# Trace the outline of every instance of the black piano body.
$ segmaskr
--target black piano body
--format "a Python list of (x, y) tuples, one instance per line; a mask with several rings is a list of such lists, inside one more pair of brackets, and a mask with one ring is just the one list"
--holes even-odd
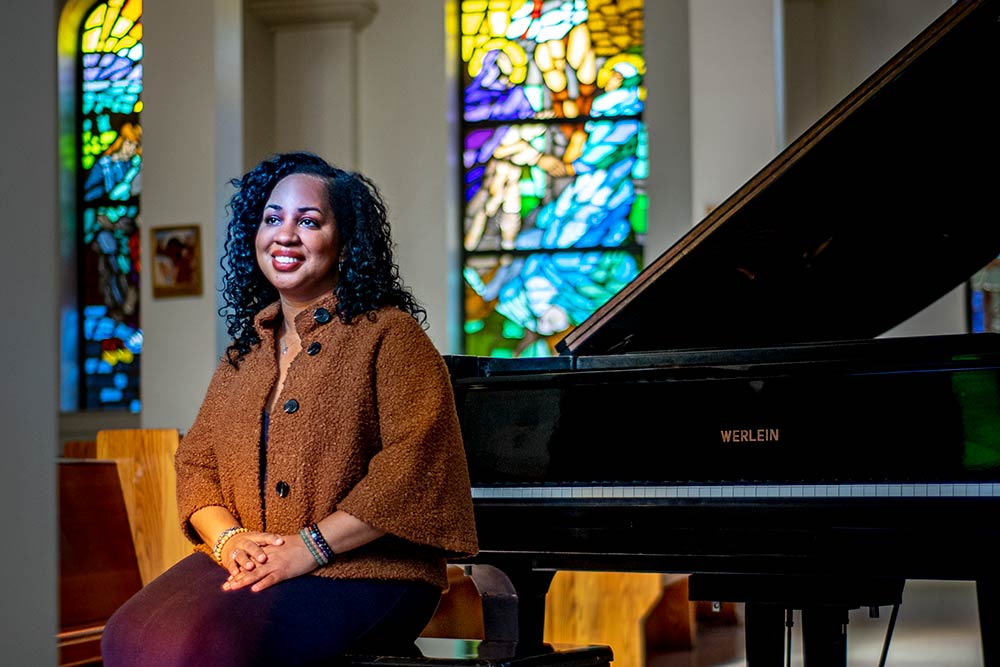
[(545, 592), (555, 570), (690, 572), (693, 588), (709, 599), (747, 602), (747, 658), (750, 665), (770, 663), (781, 646), (781, 608), (808, 609), (817, 617), (810, 665), (844, 664), (843, 640), (834, 629), (844, 608), (898, 603), (905, 579), (976, 580), (986, 665), (1000, 665), (1000, 571), (1000, 335), (880, 336), (953, 289), (1000, 253), (994, 193), (1000, 149), (1000, 113), (993, 89), (1000, 69), (1000, 0), (960, 0), (561, 342), (558, 357), (508, 359), (448, 355), (469, 464), (481, 551), (471, 562), (492, 564), (506, 572), (520, 598), (515, 637), (525, 646), (541, 642)]

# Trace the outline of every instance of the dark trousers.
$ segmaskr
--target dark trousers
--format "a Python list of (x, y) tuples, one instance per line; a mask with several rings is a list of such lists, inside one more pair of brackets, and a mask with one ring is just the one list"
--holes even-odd
[(439, 589), (424, 583), (365, 580), (340, 580), (307, 575), (279, 583), (258, 593), (249, 590), (223, 591), (220, 587), (229, 575), (208, 556), (198, 552), (179, 562), (133, 596), (110, 618), (102, 637), (102, 655), (105, 667), (242, 667), (257, 665), (316, 665), (351, 650), (410, 646), (432, 617), (440, 597)]

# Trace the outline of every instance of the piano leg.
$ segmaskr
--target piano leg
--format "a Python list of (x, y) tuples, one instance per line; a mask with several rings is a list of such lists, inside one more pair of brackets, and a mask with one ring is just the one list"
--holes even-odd
[(802, 634), (804, 667), (844, 667), (847, 663), (847, 635), (848, 609), (843, 607), (821, 607), (806, 608), (802, 609)]
[[(802, 610), (802, 650), (804, 667), (845, 667), (847, 663), (847, 643), (846, 630), (849, 610), (863, 606), (874, 607), (900, 604), (905, 583), (904, 579), (781, 575), (694, 574), (689, 577), (689, 598), (695, 600), (744, 602), (745, 606), (745, 647), (748, 667), (780, 667), (786, 654), (782, 639), (785, 628), (785, 610)], [(1000, 667), (999, 663), (990, 667)]]
[(1000, 579), (993, 577), (983, 577), (976, 580), (976, 584), (981, 641), (985, 667), (1000, 667)]
[(747, 602), (744, 607), (745, 654), (747, 667), (780, 667), (784, 662), (784, 634), (786, 610), (782, 606), (764, 603)]
[[(847, 644), (846, 625), (848, 621), (848, 609), (836, 607), (811, 607), (802, 610), (803, 667), (845, 667), (847, 663)], [(745, 647), (747, 667), (771, 667), (783, 665), (786, 655), (784, 638), (788, 625), (785, 617), (793, 611), (774, 604), (747, 602), (745, 606)]]

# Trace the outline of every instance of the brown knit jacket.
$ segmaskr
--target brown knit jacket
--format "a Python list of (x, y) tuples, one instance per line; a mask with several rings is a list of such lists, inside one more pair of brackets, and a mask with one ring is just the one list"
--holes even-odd
[(447, 367), (426, 334), (411, 316), (393, 307), (378, 310), (373, 321), (363, 316), (346, 326), (335, 316), (333, 295), (299, 314), (294, 323), (302, 341), (302, 352), (292, 361), (270, 422), (266, 450), (266, 484), (262, 500), (259, 459), (263, 408), (279, 373), (273, 346), (279, 308), (277, 302), (265, 308), (254, 320), (262, 341), (234, 368), (224, 359), (216, 370), (194, 423), (183, 437), (176, 455), (177, 494), (182, 530), (198, 546), (202, 540), (188, 522), (192, 514), (203, 507), (217, 505), (227, 508), (245, 528), (289, 535), (339, 509), (387, 533), (361, 548), (337, 555), (335, 561), (313, 572), (319, 576), (427, 581), (444, 589), (447, 585), (445, 558), (475, 554), (477, 545), (467, 465)]

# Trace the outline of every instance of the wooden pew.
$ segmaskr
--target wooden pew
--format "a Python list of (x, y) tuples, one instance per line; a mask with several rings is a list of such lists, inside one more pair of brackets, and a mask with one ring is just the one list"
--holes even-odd
[(176, 504), (173, 459), (180, 437), (177, 429), (120, 429), (99, 431), (95, 442), (70, 442), (64, 448), (64, 457), (59, 460), (60, 584), (60, 627), (57, 639), (60, 666), (100, 665), (100, 639), (105, 623), (114, 611), (139, 589), (193, 550), (180, 530)]
[(59, 573), (60, 623), (57, 638), (59, 665), (63, 667), (100, 664), (100, 638), (107, 620), (116, 609), (141, 588), (142, 584), (117, 467), (114, 461), (88, 459), (59, 459), (58, 466), (60, 553)]
[(174, 468), (174, 457), (180, 438), (178, 429), (110, 429), (97, 432), (96, 458), (115, 460), (117, 464), (143, 585), (192, 552), (192, 547), (181, 531), (176, 502), (176, 478)]

